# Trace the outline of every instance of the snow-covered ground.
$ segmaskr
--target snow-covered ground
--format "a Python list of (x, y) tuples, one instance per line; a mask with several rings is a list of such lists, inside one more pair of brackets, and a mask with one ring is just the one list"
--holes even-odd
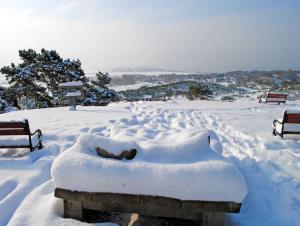
[(127, 85), (113, 86), (109, 87), (111, 88), (118, 92), (123, 91), (129, 90), (138, 89), (144, 86), (150, 87), (155, 86), (160, 84), (156, 83), (150, 83), (146, 82), (143, 82), (139, 83), (131, 85)]
[(129, 70), (125, 71), (121, 70), (113, 70), (109, 71), (110, 75), (113, 76), (131, 75), (139, 75), (154, 76), (175, 74), (187, 75), (189, 74), (200, 73), (198, 72), (194, 72), (190, 71), (190, 72), (185, 71), (181, 71), (163, 70), (151, 70), (153, 71), (145, 70)]
[(32, 129), (40, 128), (43, 133), (43, 139), (44, 149), (30, 153), (18, 150), (0, 150), (0, 225), (87, 225), (74, 220), (62, 218), (62, 202), (53, 196), (54, 184), (50, 173), (52, 164), (56, 157), (73, 145), (82, 133), (89, 133), (110, 138), (129, 138), (137, 143), (146, 141), (154, 143), (169, 142), (175, 142), (180, 134), (188, 134), (192, 131), (205, 130), (212, 130), (216, 132), (223, 146), (222, 155), (239, 169), (246, 181), (248, 193), (244, 200), (240, 214), (231, 214), (227, 216), (226, 225), (269, 226), (295, 226), (300, 224), (300, 142), (293, 140), (283, 140), (272, 135), (272, 123), (273, 119), (282, 117), (285, 108), (295, 109), (300, 107), (300, 102), (290, 102), (285, 105), (271, 105), (259, 104), (255, 101), (241, 100), (234, 102), (202, 101), (188, 101), (181, 99), (175, 99), (168, 102), (115, 103), (105, 107), (78, 107), (76, 111), (68, 111), (68, 108), (57, 108), (12, 112), (0, 115), (0, 121), (28, 118)]
[(0, 86), (5, 87), (9, 86), (8, 85), (8, 83), (4, 75), (0, 74)]

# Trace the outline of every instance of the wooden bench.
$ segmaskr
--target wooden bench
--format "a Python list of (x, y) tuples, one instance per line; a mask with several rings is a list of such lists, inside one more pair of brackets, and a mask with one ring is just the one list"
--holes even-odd
[[(2, 144), (1, 143), (0, 148), (4, 149), (5, 148), (28, 148), (31, 150), (29, 151), (34, 151), (36, 148), (41, 149), (42, 147), (42, 134), (41, 130), (37, 130), (33, 133), (31, 133), (28, 120), (27, 119), (23, 121), (2, 122), (0, 122), (0, 136), (28, 136), (29, 141), (28, 142), (28, 146), (27, 144), (23, 144), (17, 145), (19, 144), (9, 145)], [(32, 141), (32, 136), (36, 135), (35, 134), (38, 136), (38, 142), (34, 147)]]
[[(287, 97), (288, 95), (287, 94), (273, 93), (268, 93), (266, 99), (264, 103), (275, 103), (279, 104), (282, 103), (286, 103)], [(262, 99), (260, 97), (259, 102), (259, 103), (263, 103)]]
[(292, 135), (299, 134), (300, 136), (300, 111), (292, 111), (286, 110), (284, 113), (283, 119), (281, 120), (277, 120), (276, 118), (273, 122), (273, 134), (276, 135), (274, 136), (279, 135), (283, 138), (283, 135), (288, 134)]
[(125, 194), (113, 193), (91, 192), (74, 191), (57, 188), (55, 190), (55, 197), (63, 199), (64, 203), (64, 218), (73, 218), (81, 221), (92, 222), (89, 213), (92, 211), (100, 211), (126, 213), (137, 213), (141, 215), (158, 217), (184, 219), (187, 220), (194, 220), (199, 221), (199, 225), (204, 226), (210, 226), (208, 225), (219, 226), (224, 225), (224, 213), (240, 213), (241, 203), (227, 202), (202, 201), (186, 200), (182, 200), (174, 198), (158, 196)]

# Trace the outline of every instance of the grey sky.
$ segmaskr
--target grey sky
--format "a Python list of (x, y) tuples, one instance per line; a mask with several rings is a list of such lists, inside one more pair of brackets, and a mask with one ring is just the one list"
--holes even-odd
[(211, 1), (205, 0), (188, 0), (184, 1), (174, 0), (151, 1), (141, 0), (108, 0), (42, 1), (33, 0), (25, 1), (18, 0), (4, 1), (0, 0), (0, 66), (18, 61), (17, 50), (31, 48), (38, 50), (42, 48), (57, 50), (63, 58), (80, 58), (86, 71), (107, 70), (114, 67), (127, 66), (153, 67), (177, 70), (200, 71), (223, 71), (245, 69), (300, 69), (300, 1), (292, 0), (281, 1), (277, 0), (234, 0), (230, 1), (220, 0)]

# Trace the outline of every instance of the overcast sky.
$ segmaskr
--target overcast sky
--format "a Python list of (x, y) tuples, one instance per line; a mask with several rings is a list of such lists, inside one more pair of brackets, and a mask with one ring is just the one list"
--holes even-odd
[(57, 50), (63, 58), (78, 58), (82, 61), (85, 71), (108, 70), (114, 67), (149, 67), (173, 70), (198, 71), (203, 72), (256, 69), (300, 69), (300, 0), (294, 0), (76, 0), (72, 1), (62, 0), (8, 0), (0, 0), (0, 67), (18, 61), (18, 50), (32, 48), (38, 51), (42, 48)]

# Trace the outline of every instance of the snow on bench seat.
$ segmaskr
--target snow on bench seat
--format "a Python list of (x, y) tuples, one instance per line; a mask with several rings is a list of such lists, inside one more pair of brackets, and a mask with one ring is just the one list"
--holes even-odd
[(74, 87), (81, 86), (84, 84), (80, 81), (76, 81), (76, 83), (74, 80), (73, 82), (69, 82), (61, 83), (60, 82), (59, 87)]
[(81, 92), (79, 91), (73, 91), (75, 92), (70, 92), (66, 93), (65, 97), (80, 97), (81, 96)]
[[(119, 141), (91, 134), (82, 134), (74, 145), (56, 158), (53, 164), (51, 172), (56, 187), (73, 191), (98, 192), (105, 192), (127, 194), (134, 194), (153, 195), (177, 198), (183, 200), (228, 201), (241, 203), (247, 192), (246, 184), (242, 176), (236, 167), (226, 160), (215, 150), (210, 148), (208, 141), (208, 135), (211, 135), (211, 147), (220, 147), (217, 136), (210, 131), (203, 131), (188, 139), (183, 143), (174, 142), (173, 144), (154, 144), (143, 147), (134, 142)], [(137, 155), (132, 161), (107, 159), (98, 156), (95, 150), (96, 147), (101, 147), (115, 154), (119, 154), (124, 150), (128, 150), (133, 148), (137, 148)]]
[[(0, 146), (9, 146), (14, 145), (18, 146), (27, 145), (29, 144), (28, 137), (27, 135), (23, 135), (25, 136), (20, 136), (16, 137), (12, 136), (0, 137)], [(35, 146), (39, 143), (38, 137), (39, 136), (35, 135), (31, 137), (32, 139), (32, 145)]]
[[(285, 123), (284, 126), (284, 131), (294, 131), (300, 133), (300, 124)], [(282, 128), (283, 124), (277, 123), (272, 127), (275, 127), (276, 131), (282, 131)], [(284, 121), (281, 119), (277, 119), (277, 121), (282, 123)]]

